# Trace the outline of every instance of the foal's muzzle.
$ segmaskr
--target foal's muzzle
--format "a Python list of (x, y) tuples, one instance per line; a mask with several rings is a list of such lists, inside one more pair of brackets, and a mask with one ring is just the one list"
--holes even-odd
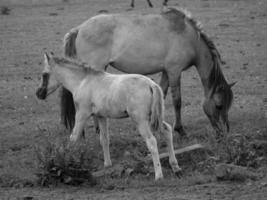
[(47, 96), (47, 88), (41, 87), (37, 89), (36, 94), (36, 95), (39, 99), (44, 100)]

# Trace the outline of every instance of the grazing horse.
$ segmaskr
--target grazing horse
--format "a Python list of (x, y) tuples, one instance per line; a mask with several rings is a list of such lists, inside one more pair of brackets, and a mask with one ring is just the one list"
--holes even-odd
[[(180, 83), (182, 71), (194, 65), (201, 79), (204, 90), (205, 100), (203, 106), (204, 111), (218, 135), (222, 134), (225, 130), (229, 131), (229, 125), (228, 114), (233, 98), (233, 94), (231, 88), (234, 84), (228, 84), (221, 70), (221, 60), (220, 55), (214, 43), (202, 30), (198, 22), (191, 17), (187, 12), (174, 8), (169, 8), (159, 14), (148, 14), (144, 15), (126, 14), (103, 14), (92, 17), (80, 25), (70, 30), (64, 37), (64, 56), (77, 59), (87, 63), (94, 68), (105, 70), (109, 65), (123, 72), (147, 75), (162, 72), (160, 83), (165, 97), (167, 95), (168, 87), (170, 87), (175, 111), (175, 119), (174, 130), (181, 135), (185, 135), (181, 120), (181, 96)], [(75, 115), (75, 110), (71, 94), (64, 87), (61, 96), (61, 107), (62, 121), (70, 130), (73, 126)]]
[[(131, 3), (130, 5), (133, 9), (135, 6), (135, 0), (131, 0)], [(150, 0), (147, 0), (147, 4), (148, 2), (149, 7), (153, 7), (153, 5)], [(163, 0), (163, 6), (167, 6), (168, 0)]]
[(148, 78), (144, 76), (136, 74), (130, 74), (118, 75), (107, 73), (102, 71), (98, 71), (83, 64), (68, 60), (64, 58), (60, 58), (45, 54), (44, 57), (44, 69), (42, 75), (42, 82), (36, 93), (38, 99), (44, 99), (50, 94), (54, 92), (58, 87), (62, 86), (72, 93), (74, 99), (76, 111), (75, 122), (73, 130), (69, 140), (74, 142), (79, 139), (84, 127), (84, 125), (90, 116), (95, 116), (100, 128), (100, 140), (104, 153), (104, 166), (111, 166), (111, 162), (109, 148), (109, 138), (107, 118), (123, 118), (130, 117), (137, 125), (139, 132), (144, 139), (148, 148), (151, 153), (155, 171), (155, 180), (159, 179), (163, 177), (156, 140), (151, 130), (160, 132), (164, 135), (167, 143), (169, 156), (169, 162), (174, 172), (178, 175), (182, 172), (175, 157), (173, 146), (172, 133), (172, 129), (170, 125), (164, 121), (164, 105), (163, 94), (160, 86)]

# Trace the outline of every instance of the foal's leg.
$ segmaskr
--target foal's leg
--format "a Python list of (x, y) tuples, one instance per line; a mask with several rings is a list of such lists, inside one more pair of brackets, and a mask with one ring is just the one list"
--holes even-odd
[(181, 87), (181, 78), (180, 74), (177, 78), (175, 75), (168, 74), (169, 76), (171, 90), (173, 103), (175, 111), (175, 116), (176, 120), (175, 121), (174, 130), (178, 132), (180, 136), (186, 136), (186, 131), (185, 133), (184, 129), (182, 125), (181, 118)]
[(167, 143), (169, 156), (169, 162), (171, 166), (174, 173), (178, 176), (180, 176), (181, 172), (181, 169), (178, 164), (177, 160), (175, 156), (173, 144), (173, 140), (172, 129), (170, 125), (164, 121), (163, 124), (163, 128), (162, 132), (165, 137)]
[(104, 154), (104, 166), (107, 167), (112, 165), (112, 164), (110, 157), (109, 144), (109, 140), (108, 123), (107, 118), (102, 118), (98, 117), (97, 120), (99, 124), (100, 132), (100, 142), (102, 146)]
[(168, 76), (166, 71), (162, 71), (161, 79), (160, 81), (160, 85), (163, 91), (164, 96), (164, 100), (166, 98), (168, 90), (169, 84)]
[(148, 121), (143, 121), (139, 123), (138, 124), (138, 129), (141, 135), (144, 139), (149, 150), (152, 156), (154, 166), (155, 174), (155, 180), (157, 180), (163, 178), (162, 170), (159, 158), (159, 154), (158, 151), (156, 138), (153, 135), (150, 129), (150, 126)]
[(84, 135), (84, 125), (87, 119), (89, 118), (90, 114), (91, 113), (88, 113), (82, 110), (77, 110), (75, 116), (75, 123), (74, 127), (72, 131), (72, 134), (70, 136), (70, 141), (75, 142), (80, 138), (83, 133)]

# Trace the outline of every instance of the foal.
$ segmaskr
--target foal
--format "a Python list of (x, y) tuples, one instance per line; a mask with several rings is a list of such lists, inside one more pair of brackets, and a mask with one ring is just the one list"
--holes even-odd
[(109, 146), (109, 136), (107, 118), (123, 118), (130, 117), (137, 125), (139, 132), (144, 139), (148, 148), (151, 153), (153, 161), (155, 173), (155, 181), (163, 177), (156, 140), (151, 130), (158, 131), (164, 135), (168, 146), (169, 162), (175, 174), (178, 175), (182, 173), (175, 156), (173, 146), (172, 127), (164, 121), (164, 108), (163, 95), (160, 86), (145, 76), (134, 74), (117, 75), (99, 71), (82, 64), (62, 58), (60, 58), (45, 54), (44, 57), (44, 69), (42, 75), (42, 82), (36, 93), (38, 99), (44, 99), (58, 88), (62, 86), (68, 89), (72, 94), (74, 99), (76, 111), (74, 128), (70, 137), (71, 141), (76, 142), (80, 137), (85, 123), (90, 116), (95, 116), (100, 128), (100, 140), (104, 153), (104, 166), (111, 166), (112, 164), (110, 157)]

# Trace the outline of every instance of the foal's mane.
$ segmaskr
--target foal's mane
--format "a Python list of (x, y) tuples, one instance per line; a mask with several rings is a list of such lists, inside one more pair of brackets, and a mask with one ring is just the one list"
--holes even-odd
[[(86, 63), (77, 61), (78, 60), (74, 60), (61, 57), (57, 57), (53, 56), (54, 61), (58, 64), (60, 65), (64, 65), (65, 68), (66, 67), (73, 69), (80, 70), (87, 74), (93, 74), (95, 75), (102, 74), (105, 72), (98, 70), (97, 70), (91, 67)], [(65, 64), (69, 65), (67, 67)]]

